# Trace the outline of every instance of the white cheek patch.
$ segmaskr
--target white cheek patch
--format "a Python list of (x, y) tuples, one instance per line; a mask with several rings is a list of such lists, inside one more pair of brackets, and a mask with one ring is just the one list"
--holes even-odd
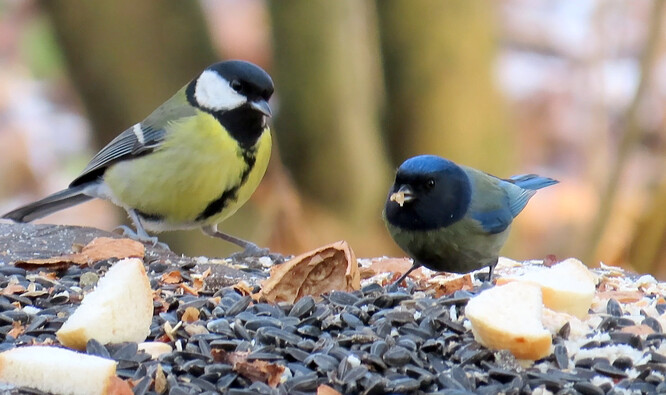
[(231, 109), (237, 108), (246, 102), (246, 98), (235, 91), (231, 88), (228, 81), (223, 78), (216, 72), (209, 70), (205, 70), (199, 77), (196, 84), (194, 96), (200, 106), (213, 111)]

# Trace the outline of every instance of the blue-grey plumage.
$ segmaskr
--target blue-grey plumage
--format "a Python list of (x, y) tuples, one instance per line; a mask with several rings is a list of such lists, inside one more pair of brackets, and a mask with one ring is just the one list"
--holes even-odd
[(466, 166), (458, 165), (451, 161), (434, 155), (423, 155), (408, 159), (399, 168), (385, 205), (383, 216), (389, 233), (399, 246), (414, 259), (413, 267), (395, 283), (400, 282), (413, 270), (421, 266), (438, 271), (465, 273), (489, 266), (491, 276), (501, 248), (506, 241), (512, 220), (520, 213), (537, 190), (558, 183), (553, 179), (532, 174), (514, 176), (508, 179), (502, 179)]

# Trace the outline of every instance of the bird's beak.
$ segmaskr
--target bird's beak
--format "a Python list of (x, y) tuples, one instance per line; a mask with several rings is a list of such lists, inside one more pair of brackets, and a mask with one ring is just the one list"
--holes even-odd
[(414, 194), (410, 186), (406, 185), (401, 185), (397, 192), (390, 195), (390, 201), (395, 201), (401, 208), (407, 202), (411, 201), (415, 198)]
[(250, 107), (262, 113), (268, 117), (272, 117), (272, 112), (268, 103), (266, 100), (260, 99), (262, 100), (252, 101), (249, 103)]

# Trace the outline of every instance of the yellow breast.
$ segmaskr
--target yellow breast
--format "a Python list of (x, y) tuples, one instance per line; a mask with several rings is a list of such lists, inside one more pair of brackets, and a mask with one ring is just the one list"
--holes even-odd
[[(106, 170), (104, 178), (112, 192), (115, 202), (123, 207), (137, 209), (143, 213), (162, 217), (164, 223), (159, 230), (186, 228), (217, 223), (227, 218), (238, 210), (249, 198), (263, 177), (269, 161), (271, 149), (271, 135), (267, 127), (254, 147), (253, 154), (245, 153), (214, 117), (201, 111), (198, 116), (186, 118), (168, 124), (166, 140), (156, 151), (142, 157), (117, 163)], [(199, 217), (213, 201), (220, 199), (225, 192), (228, 199), (218, 212), (207, 218)], [(254, 164), (250, 170), (244, 154), (254, 156)], [(242, 184), (243, 173), (247, 173)]]

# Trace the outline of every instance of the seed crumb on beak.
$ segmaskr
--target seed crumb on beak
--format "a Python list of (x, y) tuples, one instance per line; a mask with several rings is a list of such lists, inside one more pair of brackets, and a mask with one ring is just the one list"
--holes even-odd
[(399, 191), (394, 193), (390, 195), (390, 201), (396, 202), (401, 208), (407, 200), (404, 191)]

